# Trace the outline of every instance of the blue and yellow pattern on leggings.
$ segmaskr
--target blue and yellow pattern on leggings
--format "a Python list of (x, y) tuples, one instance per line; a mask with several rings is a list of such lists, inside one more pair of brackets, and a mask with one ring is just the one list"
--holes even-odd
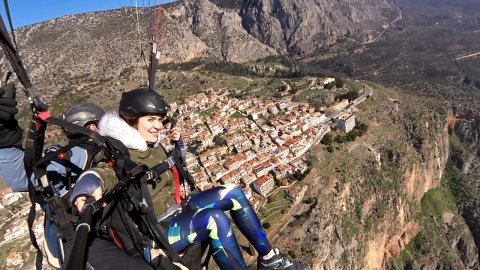
[(256, 214), (246, 197), (242, 189), (235, 185), (231, 184), (228, 184), (197, 193), (193, 194), (189, 202), (189, 209), (174, 218), (170, 223), (168, 231), (168, 237), (169, 241), (176, 250), (181, 251), (193, 242), (197, 242), (208, 240), (213, 250), (213, 256), (218, 266), (222, 269), (230, 269), (232, 264), (232, 259), (236, 260), (245, 270), (247, 267), (232, 229), (231, 223), (228, 216), (223, 212), (229, 210), (233, 220), (242, 233), (254, 247), (260, 255), (264, 255), (269, 252), (272, 248), (266, 237), (266, 235)]

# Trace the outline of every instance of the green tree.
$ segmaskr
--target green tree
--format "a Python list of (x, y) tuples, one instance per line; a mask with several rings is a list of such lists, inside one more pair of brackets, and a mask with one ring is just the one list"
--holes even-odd
[(227, 145), (226, 142), (225, 138), (221, 135), (223, 134), (218, 134), (214, 137), (213, 141), (215, 144), (217, 146), (222, 147), (220, 146), (225, 146)]
[(342, 88), (344, 86), (344, 82), (342, 78), (338, 77), (336, 79), (335, 77), (335, 82), (336, 88)]
[(357, 122), (356, 129), (358, 129), (360, 133), (359, 136), (361, 136), (367, 132), (368, 130), (368, 125), (362, 122)]
[(355, 140), (356, 139), (356, 135), (354, 131), (353, 130), (347, 133), (345, 139), (347, 140), (345, 141), (351, 142)]
[(335, 85), (335, 82), (334, 82), (324, 85), (324, 88), (330, 90), (331, 88), (332, 90)]
[(475, 87), (479, 89), (480, 89), (480, 81), (476, 81), (475, 83)]
[(346, 140), (345, 136), (343, 135), (337, 135), (334, 140), (336, 143), (344, 143)]
[(333, 141), (333, 138), (331, 134), (330, 133), (326, 133), (328, 134), (325, 134), (321, 140), (321, 143), (325, 145), (331, 145)]
[(338, 100), (345, 99), (349, 99), (347, 100), (352, 101), (356, 99), (359, 95), (356, 91), (352, 90), (347, 93), (339, 95), (336, 96), (336, 99)]

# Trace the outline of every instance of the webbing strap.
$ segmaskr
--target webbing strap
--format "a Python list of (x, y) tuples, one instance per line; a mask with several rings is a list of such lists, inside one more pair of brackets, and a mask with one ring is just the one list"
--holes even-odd
[(180, 176), (176, 167), (175, 165), (173, 168), (172, 166), (172, 172), (174, 180), (175, 188), (175, 200), (177, 204), (179, 204), (181, 203), (181, 199), (180, 182)]
[[(36, 152), (37, 150), (33, 149), (34, 147), (43, 148), (43, 142), (39, 143), (37, 140), (38, 138), (43, 136), (46, 126), (47, 125), (41, 125), (35, 119), (32, 119), (31, 126), (27, 139), (26, 143), (26, 150), (24, 154), (24, 161), (26, 174), (28, 182), (28, 191), (31, 204), (27, 220), (29, 235), (32, 245), (36, 250), (36, 254), (35, 265), (37, 270), (41, 270), (42, 268), (43, 255), (41, 251), (37, 242), (36, 237), (33, 231), (33, 224), (35, 220), (36, 216), (36, 191), (31, 180), (33, 172), (38, 173), (41, 171), (44, 176), (45, 174), (43, 169), (42, 171), (40, 168), (33, 165), (35, 158), (38, 154)], [(33, 132), (34, 125), (40, 125), (39, 129), (37, 131), (39, 132)], [(27, 147), (30, 147), (30, 151), (26, 151), (29, 149)]]
[[(167, 250), (167, 252), (172, 261), (177, 262), (183, 265), (186, 265), (176, 250), (174, 250), (166, 237), (167, 233), (164, 228), (160, 226), (156, 219), (150, 194), (147, 186), (146, 179), (143, 179), (138, 182), (139, 190), (136, 189), (133, 185), (128, 188), (127, 192), (129, 199), (137, 212), (140, 213), (140, 217), (143, 223), (146, 227), (148, 229), (149, 233), (156, 243), (160, 245)], [(140, 197), (142, 201), (139, 201)]]
[(175, 186), (175, 200), (177, 204), (181, 204), (181, 185), (186, 180), (192, 190), (196, 190), (193, 179), (189, 172), (185, 170), (182, 166), (180, 161), (177, 155), (174, 154), (169, 156), (167, 160), (155, 166), (149, 171), (147, 173), (150, 179), (155, 178), (170, 169), (172, 170), (173, 177)]
[(28, 184), (28, 191), (31, 204), (27, 219), (30, 241), (33, 246), (37, 251), (35, 262), (35, 265), (37, 270), (42, 270), (43, 255), (36, 240), (35, 233), (34, 235), (33, 228), (33, 224), (35, 220), (36, 215), (35, 202), (35, 195), (36, 193), (34, 188), (33, 185), (29, 179)]
[(99, 146), (103, 146), (105, 145), (105, 141), (103, 137), (99, 134), (85, 127), (79, 126), (62, 119), (52, 116), (44, 119), (45, 123), (46, 122), (69, 130), (86, 136), (94, 142)]
[(80, 140), (70, 141), (67, 145), (62, 147), (57, 150), (54, 151), (47, 154), (39, 160), (33, 165), (38, 166), (39, 166), (49, 161), (53, 158), (57, 156), (62, 153), (64, 153), (73, 148), (85, 142), (90, 138), (87, 137), (86, 137), (79, 139)]

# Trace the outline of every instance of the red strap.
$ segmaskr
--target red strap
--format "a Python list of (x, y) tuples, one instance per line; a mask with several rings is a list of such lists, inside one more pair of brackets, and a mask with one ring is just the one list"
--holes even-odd
[(37, 114), (37, 116), (38, 118), (44, 120), (42, 121), (47, 121), (51, 116), (50, 112), (46, 111), (42, 112), (41, 112)]
[(179, 173), (175, 165), (174, 167), (173, 165), (172, 170), (175, 186), (175, 200), (177, 204), (180, 204), (181, 200), (180, 183), (180, 178)]
[(117, 235), (113, 228), (108, 228), (108, 233), (109, 235), (112, 239), (115, 245), (119, 248), (123, 250), (124, 248), (122, 242)]

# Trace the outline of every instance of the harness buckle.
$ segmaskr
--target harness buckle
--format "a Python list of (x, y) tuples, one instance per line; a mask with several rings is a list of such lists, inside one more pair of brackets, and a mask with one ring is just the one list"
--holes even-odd
[(175, 165), (175, 161), (174, 161), (173, 157), (168, 157), (166, 161), (167, 161), (169, 168), (171, 168)]
[(155, 178), (155, 174), (152, 170), (148, 170), (146, 173), (147, 180), (150, 180)]

